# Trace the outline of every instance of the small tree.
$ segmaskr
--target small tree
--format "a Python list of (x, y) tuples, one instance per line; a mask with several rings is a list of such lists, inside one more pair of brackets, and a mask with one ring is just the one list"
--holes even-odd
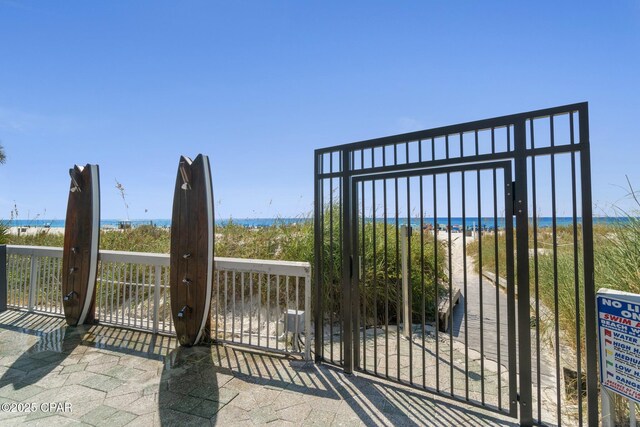
[(0, 143), (0, 164), (4, 164), (6, 161), (6, 155), (4, 149), (4, 148)]

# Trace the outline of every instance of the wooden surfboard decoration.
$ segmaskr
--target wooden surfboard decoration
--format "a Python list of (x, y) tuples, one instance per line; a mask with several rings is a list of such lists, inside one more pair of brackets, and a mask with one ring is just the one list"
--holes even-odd
[(205, 337), (205, 327), (208, 323), (209, 319), (213, 270), (214, 244), (214, 217), (212, 185), (209, 158), (201, 153), (193, 161), (184, 155), (180, 159), (175, 187), (171, 226), (170, 275), (170, 294), (173, 322), (179, 342), (184, 346), (190, 346), (198, 343)]
[(63, 254), (62, 285), (63, 307), (66, 320), (69, 325), (74, 326), (93, 322), (94, 318), (95, 289), (98, 259), (100, 212), (99, 165), (87, 165), (83, 167), (76, 165), (69, 171), (71, 182), (66, 215)]

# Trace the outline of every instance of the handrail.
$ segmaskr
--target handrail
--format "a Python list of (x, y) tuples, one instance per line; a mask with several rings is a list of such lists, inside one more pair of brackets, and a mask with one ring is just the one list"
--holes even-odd
[[(311, 268), (309, 263), (301, 262), (215, 257), (212, 310), (214, 332), (218, 340), (267, 350), (304, 353), (306, 359), (310, 359), (310, 340)], [(170, 309), (169, 276), (170, 258), (169, 254), (100, 250), (99, 255), (100, 266), (97, 279), (96, 316), (102, 323), (160, 333), (174, 334)], [(61, 296), (61, 263), (64, 249), (57, 247), (6, 245), (7, 271), (11, 278), (7, 284), (9, 307), (59, 315), (63, 314)], [(297, 345), (304, 334), (304, 351)], [(256, 334), (252, 325), (264, 328)], [(294, 334), (292, 340), (288, 333)]]
[[(298, 275), (310, 272), (311, 265), (307, 262), (285, 261), (216, 257), (214, 257), (214, 268), (221, 270), (250, 272), (278, 275)], [(105, 250), (99, 250), (99, 259), (106, 262), (121, 262), (152, 265), (170, 266), (170, 256), (166, 254)], [(7, 253), (28, 256), (41, 256), (62, 258), (63, 249), (58, 247), (7, 245)]]

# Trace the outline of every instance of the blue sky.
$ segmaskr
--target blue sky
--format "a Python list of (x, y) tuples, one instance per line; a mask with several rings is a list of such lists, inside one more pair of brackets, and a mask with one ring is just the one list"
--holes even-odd
[(67, 169), (75, 163), (99, 163), (102, 172), (102, 218), (124, 218), (125, 210), (114, 183), (117, 178), (127, 190), (131, 218), (169, 218), (179, 154), (210, 154), (218, 217), (249, 217), (294, 216), (312, 211), (313, 149), (324, 146), (587, 100), (590, 110), (594, 202), (602, 208), (624, 197), (625, 174), (640, 189), (640, 1), (593, 2), (339, 2), (259, 1), (225, 2), (186, 1), (42, 2), (0, 0), (0, 141), (8, 155), (7, 163), (0, 167), (0, 218), (8, 218), (15, 200), (22, 219), (31, 216), (64, 219), (68, 189)]

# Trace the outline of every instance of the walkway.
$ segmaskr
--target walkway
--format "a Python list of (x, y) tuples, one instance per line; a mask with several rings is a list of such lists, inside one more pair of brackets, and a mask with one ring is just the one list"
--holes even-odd
[[(473, 257), (463, 257), (463, 241), (462, 234), (452, 234), (451, 250), (452, 254), (452, 283), (462, 290), (461, 305), (454, 311), (453, 332), (454, 340), (465, 344), (464, 304), (467, 304), (467, 322), (468, 332), (467, 337), (469, 349), (481, 352), (481, 345), (486, 359), (498, 362), (502, 373), (508, 370), (509, 353), (507, 336), (509, 327), (516, 329), (516, 338), (514, 354), (518, 366), (517, 350), (517, 316), (510, 320), (507, 315), (507, 295), (505, 290), (497, 288), (491, 281), (484, 277), (481, 285), (478, 273), (475, 269)], [(538, 415), (538, 409), (546, 424), (553, 425), (551, 421), (556, 419), (557, 403), (555, 394), (557, 383), (555, 372), (555, 361), (552, 356), (553, 352), (546, 341), (542, 347), (540, 356), (541, 398), (540, 407), (538, 408), (537, 390), (538, 384), (533, 383), (533, 394), (534, 416)], [(537, 377), (535, 338), (535, 329), (532, 329), (531, 343), (532, 371), (532, 379)], [(563, 411), (563, 422), (569, 426), (576, 423), (571, 406), (567, 405)], [(464, 272), (466, 267), (467, 277), (467, 291), (465, 296), (464, 287)], [(480, 296), (482, 292), (482, 317), (480, 310)], [(473, 241), (473, 237), (466, 237), (467, 244)], [(514, 302), (516, 314), (518, 299)], [(500, 276), (505, 277), (507, 272), (501, 272)], [(498, 328), (500, 341), (498, 346)], [(535, 304), (533, 298), (530, 303)]]
[[(1, 425), (128, 425), (134, 426), (247, 425), (272, 423), (279, 425), (469, 425), (477, 426), (516, 425), (513, 420), (505, 419), (496, 414), (427, 393), (363, 376), (346, 376), (339, 371), (326, 366), (305, 363), (298, 359), (268, 355), (220, 346), (204, 346), (188, 349), (178, 348), (171, 338), (105, 327), (67, 328), (63, 319), (14, 311), (0, 313), (0, 403), (34, 403), (35, 411), (30, 413), (0, 412)], [(62, 403), (60, 411), (48, 410), (43, 404)]]

